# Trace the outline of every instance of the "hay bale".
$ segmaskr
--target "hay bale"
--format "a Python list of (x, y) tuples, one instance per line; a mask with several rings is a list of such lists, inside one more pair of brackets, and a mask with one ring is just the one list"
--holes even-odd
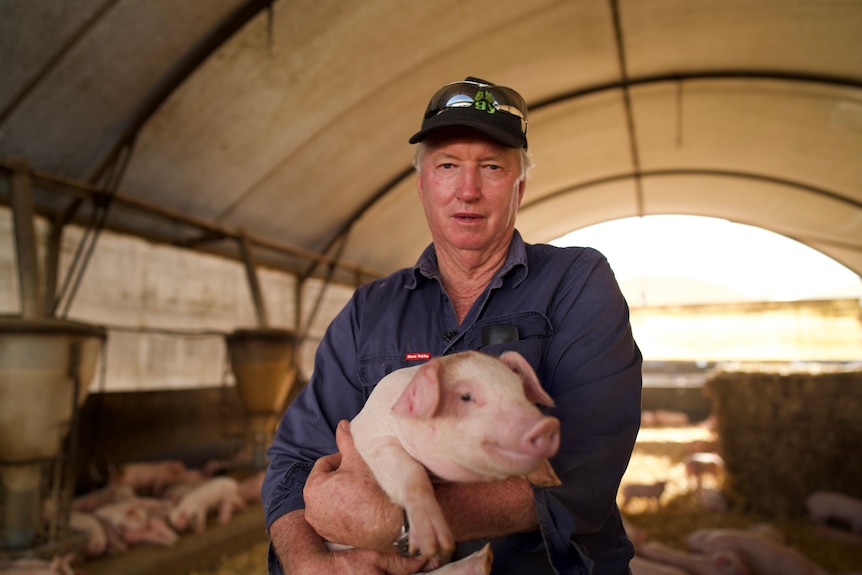
[(779, 517), (805, 515), (804, 499), (815, 490), (830, 489), (862, 498), (862, 394), (862, 371), (813, 372), (749, 370), (717, 372), (705, 385), (705, 392), (711, 397), (721, 451), (726, 467), (725, 490), (732, 504), (747, 510)]

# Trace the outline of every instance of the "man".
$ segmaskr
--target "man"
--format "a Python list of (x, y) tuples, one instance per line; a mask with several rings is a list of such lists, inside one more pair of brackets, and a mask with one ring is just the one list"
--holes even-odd
[[(437, 356), (474, 348), (496, 356), (511, 348), (528, 359), (557, 406), (548, 412), (561, 420), (561, 448), (552, 463), (563, 484), (554, 488), (536, 488), (521, 477), (498, 482), (436, 485), (435, 492), (459, 543), (456, 559), (492, 540), (495, 574), (592, 573), (599, 575), (626, 575), (633, 549), (623, 529), (615, 497), (639, 428), (641, 389), (641, 355), (630, 330), (628, 308), (605, 258), (594, 249), (525, 244), (515, 228), (515, 217), (524, 194), (530, 161), (527, 151), (527, 106), (516, 91), (473, 78), (443, 86), (430, 100), (421, 129), (409, 141), (417, 146), (415, 163), (418, 191), (433, 241), (414, 266), (357, 289), (351, 301), (333, 321), (320, 344), (311, 381), (286, 412), (268, 454), (270, 462), (262, 492), (270, 537), (270, 573), (409, 573), (419, 570), (428, 558), (404, 558), (394, 552), (393, 542), (405, 531), (401, 510), (387, 499), (354, 449), (344, 421), (357, 414), (377, 382), (389, 372)], [(353, 545), (357, 549), (329, 553), (322, 539)]]

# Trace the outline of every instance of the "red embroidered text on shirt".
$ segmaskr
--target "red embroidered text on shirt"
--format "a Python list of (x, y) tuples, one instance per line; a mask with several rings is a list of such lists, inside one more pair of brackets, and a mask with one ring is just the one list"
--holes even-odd
[(405, 354), (405, 360), (430, 360), (431, 356), (430, 352), (410, 352)]

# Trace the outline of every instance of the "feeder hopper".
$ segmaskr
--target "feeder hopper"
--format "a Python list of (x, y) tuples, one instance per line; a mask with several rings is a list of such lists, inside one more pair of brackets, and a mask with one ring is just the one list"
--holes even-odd
[(259, 469), (266, 466), (264, 451), (272, 438), (287, 397), (296, 379), (295, 355), (296, 337), (292, 331), (272, 328), (238, 329), (226, 336), (227, 348), (239, 395), (249, 420), (249, 431), (252, 443), (252, 466)]
[(106, 334), (105, 328), (56, 319), (27, 319), (0, 315), (0, 549), (21, 549), (35, 546), (45, 531), (42, 509), (44, 502), (44, 486), (52, 483), (44, 471), (65, 456), (63, 446), (78, 410), (86, 397)]

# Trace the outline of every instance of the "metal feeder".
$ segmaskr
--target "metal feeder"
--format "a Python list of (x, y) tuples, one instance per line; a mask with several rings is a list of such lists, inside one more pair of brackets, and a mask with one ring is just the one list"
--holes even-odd
[(228, 351), (240, 398), (249, 419), (249, 433), (252, 445), (252, 465), (256, 470), (266, 467), (265, 450), (272, 439), (286, 399), (296, 380), (295, 354), (297, 339), (292, 331), (281, 329), (263, 327), (251, 329), (239, 329), (225, 336)]
[[(86, 397), (107, 332), (103, 327), (50, 318), (32, 319), (0, 315), (0, 551), (12, 552), (57, 544), (68, 523), (59, 519), (57, 512), (63, 508), (61, 499), (71, 494), (67, 471), (73, 460), (64, 445), (74, 446), (78, 410)], [(49, 500), (54, 510), (46, 524), (45, 503)]]

